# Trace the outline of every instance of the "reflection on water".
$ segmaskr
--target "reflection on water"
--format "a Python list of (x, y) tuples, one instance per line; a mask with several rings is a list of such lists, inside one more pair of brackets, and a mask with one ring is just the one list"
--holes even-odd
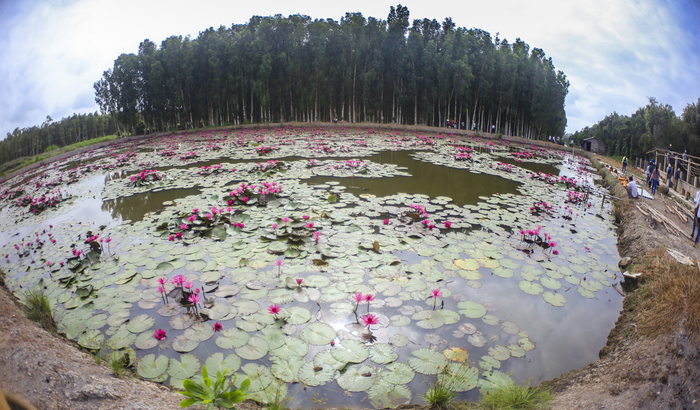
[(479, 200), (478, 196), (489, 196), (499, 193), (517, 193), (518, 182), (487, 174), (475, 174), (467, 170), (446, 167), (414, 159), (411, 155), (413, 151), (384, 151), (378, 154), (363, 159), (379, 163), (388, 163), (406, 167), (408, 172), (412, 177), (397, 176), (390, 178), (351, 178), (315, 177), (305, 180), (312, 184), (321, 184), (331, 181), (338, 181), (343, 185), (348, 187), (348, 191), (356, 194), (367, 193), (379, 196), (385, 196), (399, 193), (416, 194), (424, 194), (434, 198), (438, 196), (446, 196), (451, 197), (456, 205), (476, 204)]
[(153, 191), (136, 194), (126, 197), (122, 197), (112, 200), (103, 201), (101, 210), (110, 212), (114, 219), (118, 219), (136, 221), (142, 220), (145, 214), (151, 212), (156, 212), (162, 208), (165, 201), (171, 201), (191, 195), (196, 195), (202, 192), (195, 186), (194, 188), (176, 189), (166, 190), (154, 192)]

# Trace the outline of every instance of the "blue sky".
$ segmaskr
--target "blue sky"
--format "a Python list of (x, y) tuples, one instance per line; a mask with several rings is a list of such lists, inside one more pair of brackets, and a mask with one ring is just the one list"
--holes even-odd
[[(700, 0), (560, 0), (424, 1), (410, 0), (400, 2), (410, 10), (410, 18), (451, 19), (460, 27), (479, 28), (512, 42), (518, 37), (533, 47), (541, 48), (568, 77), (571, 85), (566, 101), (567, 133), (593, 124), (614, 111), (628, 115), (647, 103), (647, 96), (672, 105), (678, 115), (688, 103), (697, 102), (700, 97)], [(55, 120), (74, 114), (98, 111), (92, 86), (121, 53), (136, 53), (140, 42), (147, 38), (158, 44), (170, 35), (197, 35), (206, 28), (247, 22), (252, 15), (303, 14), (316, 18), (340, 19), (346, 12), (361, 12), (364, 16), (385, 19), (393, 2), (361, 0), (350, 2), (267, 0), (250, 1), (230, 0), (171, 1), (125, 0), (118, 1), (88, 0), (0, 0), (0, 139), (13, 129), (41, 124), (48, 114)]]

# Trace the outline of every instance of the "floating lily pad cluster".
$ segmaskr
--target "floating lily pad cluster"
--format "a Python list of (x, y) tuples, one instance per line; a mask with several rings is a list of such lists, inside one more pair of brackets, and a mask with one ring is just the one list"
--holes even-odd
[[(541, 181), (522, 168), (494, 166), (510, 147), (476, 141), (458, 142), (445, 136), (401, 135), (340, 130), (343, 135), (332, 138), (319, 130), (277, 129), (178, 137), (177, 145), (164, 139), (148, 140), (145, 149), (129, 157), (134, 163), (151, 162), (155, 168), (185, 163), (184, 167), (168, 169), (157, 187), (129, 187), (125, 179), (110, 179), (102, 190), (103, 199), (132, 195), (139, 190), (200, 185), (203, 192), (166, 203), (160, 211), (109, 228), (110, 250), (87, 249), (91, 256), (75, 257), (75, 240), (86, 228), (76, 221), (62, 222), (50, 230), (57, 243), (47, 241), (45, 224), (28, 225), (23, 237), (3, 248), (8, 285), (17, 294), (42, 282), (55, 310), (59, 330), (91, 351), (105, 344), (126, 357), (133, 348), (139, 358), (136, 371), (144, 378), (179, 386), (205, 364), (210, 372), (225, 367), (250, 380), (253, 398), (266, 404), (287, 391), (289, 382), (310, 386), (334, 386), (349, 392), (365, 392), (374, 407), (394, 406), (419, 398), (411, 393), (416, 373), (434, 377), (459, 393), (479, 387), (487, 391), (508, 378), (501, 370), (536, 347), (523, 324), (497, 317), (498, 305), (480, 297), (479, 289), (488, 283), (511, 281), (525, 299), (561, 308), (573, 297), (593, 298), (617, 276), (617, 267), (600, 259), (616, 256), (611, 218), (606, 213), (600, 218), (585, 204), (571, 204), (587, 228), (577, 233), (575, 222), (559, 218), (558, 207), (565, 202), (566, 185)], [(312, 186), (302, 181), (312, 176), (386, 178), (407, 175), (399, 167), (362, 160), (313, 159), (331, 156), (360, 158), (383, 149), (428, 149), (413, 155), (419, 160), (526, 182), (514, 193), (484, 197), (475, 205), (457, 206), (448, 196), (351, 194), (337, 181)], [(257, 158), (259, 147), (277, 147), (265, 156), (308, 158), (285, 160), (285, 171), (269, 175), (254, 162), (235, 164), (235, 169), (202, 177), (187, 154), (195, 151), (198, 160), (211, 160), (227, 156), (242, 160)], [(558, 256), (546, 251), (526, 252), (519, 231), (538, 225), (557, 241)], [(201, 298), (194, 307), (171, 281), (182, 274)], [(550, 204), (554, 211), (534, 214), (530, 209), (534, 201)], [(562, 156), (537, 154), (526, 160), (554, 163)], [(24, 246), (31, 237), (41, 237), (46, 246)], [(370, 312), (377, 322), (367, 327), (360, 318)], [(455, 158), (455, 149), (471, 155), (471, 162)], [(356, 293), (372, 296), (365, 303), (352, 299)], [(86, 187), (75, 184), (75, 192), (85, 195)], [(406, 334), (422, 335), (410, 343)], [(116, 163), (138, 170), (118, 158)], [(201, 149), (214, 143), (219, 149)], [(113, 156), (98, 160), (113, 163)]]

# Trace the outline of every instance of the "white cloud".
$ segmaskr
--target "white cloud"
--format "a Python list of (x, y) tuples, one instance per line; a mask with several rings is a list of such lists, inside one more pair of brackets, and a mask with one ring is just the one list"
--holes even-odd
[[(473, 1), (457, 3), (445, 0), (427, 2), (411, 0), (400, 2), (409, 8), (412, 18), (433, 18), (441, 21), (449, 15), (459, 27), (480, 28), (513, 42), (518, 36), (532, 47), (542, 48), (553, 60), (556, 67), (566, 73), (571, 83), (567, 106), (570, 132), (592, 124), (613, 111), (628, 115), (645, 104), (649, 95), (674, 106), (677, 113), (700, 96), (700, 81), (692, 68), (700, 66), (700, 33), (697, 6), (690, 0), (685, 3), (623, 0), (531, 1), (503, 0), (486, 3)], [(147, 1), (126, 0), (116, 3), (103, 0), (47, 1), (0, 3), (0, 137), (15, 128), (40, 124), (47, 114), (56, 119), (75, 113), (96, 111), (97, 107), (87, 96), (93, 93), (92, 85), (121, 53), (135, 53), (140, 42), (147, 38), (158, 44), (170, 35), (196, 36), (206, 28), (246, 23), (252, 15), (291, 14), (301, 13), (316, 18), (340, 19), (347, 11), (385, 19), (393, 2), (359, 1), (348, 4), (335, 2), (243, 1)]]

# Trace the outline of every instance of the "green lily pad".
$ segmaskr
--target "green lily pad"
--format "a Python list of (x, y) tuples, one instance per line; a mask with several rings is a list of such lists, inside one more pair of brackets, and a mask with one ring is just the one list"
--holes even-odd
[(278, 379), (286, 383), (292, 383), (298, 381), (298, 377), (297, 375), (299, 370), (303, 364), (308, 363), (303, 358), (296, 356), (291, 356), (288, 361), (274, 356), (271, 368), (272, 374)]
[(341, 374), (337, 381), (338, 385), (345, 390), (352, 392), (356, 392), (367, 391), (375, 382), (376, 378), (376, 374), (370, 366), (364, 365), (352, 365), (345, 369)]
[(589, 299), (593, 299), (595, 296), (595, 294), (589, 290), (585, 289), (581, 287), (578, 287), (577, 290), (579, 294), (584, 297)]
[(451, 391), (458, 392), (465, 392), (471, 390), (477, 386), (479, 378), (479, 372), (477, 368), (461, 363), (449, 363), (446, 369), (446, 371), (438, 375), (438, 381), (440, 385), (444, 386)]
[(269, 350), (269, 346), (266, 340), (262, 337), (257, 335), (250, 338), (247, 344), (239, 348), (236, 348), (236, 354), (244, 359), (251, 360), (255, 360), (259, 359), (263, 357), (267, 354)]
[(135, 333), (141, 333), (151, 328), (155, 323), (155, 318), (148, 316), (150, 315), (142, 314), (131, 320), (127, 324), (127, 328), (130, 332)]
[(245, 345), (248, 341), (250, 337), (248, 333), (235, 328), (229, 328), (221, 332), (221, 336), (217, 337), (215, 341), (216, 345), (223, 349), (239, 348)]
[(136, 339), (134, 343), (135, 347), (141, 350), (145, 350), (150, 349), (155, 347), (159, 344), (159, 340), (155, 338), (153, 332), (148, 331), (139, 335)]
[(422, 374), (431, 375), (438, 374), (444, 369), (447, 364), (447, 360), (443, 353), (424, 348), (423, 349), (419, 349), (412, 352), (413, 357), (408, 359), (408, 363), (414, 371)]
[(479, 303), (471, 301), (465, 301), (461, 302), (457, 305), (460, 310), (459, 312), (469, 318), (480, 318), (486, 314), (486, 308)]
[(492, 347), (488, 349), (488, 354), (495, 359), (501, 361), (507, 360), (511, 355), (509, 350), (505, 347), (503, 346), (497, 345)]
[(137, 371), (140, 376), (149, 379), (153, 379), (158, 377), (164, 374), (168, 369), (169, 363), (169, 359), (165, 356), (160, 356), (156, 357), (153, 353), (145, 356), (138, 361), (137, 367)]
[(171, 263), (167, 262), (161, 262), (156, 266), (155, 271), (158, 276), (166, 276), (174, 270), (174, 266)]
[(546, 302), (554, 306), (559, 307), (560, 307), (564, 306), (567, 302), (566, 298), (565, 298), (562, 294), (558, 293), (549, 292), (544, 292), (542, 296), (545, 301)]
[(394, 346), (399, 347), (403, 347), (407, 346), (410, 342), (409, 338), (406, 335), (402, 334), (396, 334), (390, 338), (390, 343)]
[(305, 308), (294, 306), (296, 307), (291, 307), (285, 310), (288, 312), (287, 323), (291, 324), (296, 325), (302, 324), (308, 322), (312, 316), (311, 311)]
[(330, 365), (325, 363), (320, 366), (316, 366), (310, 362), (305, 362), (298, 371), (298, 377), (301, 382), (308, 386), (318, 386), (323, 385), (331, 381), (335, 376), (336, 369)]
[(391, 345), (383, 343), (378, 343), (373, 345), (370, 349), (369, 357), (374, 363), (381, 364), (385, 364), (393, 362), (398, 359), (398, 353), (396, 353)]
[(300, 338), (310, 344), (315, 345), (324, 345), (328, 344), (336, 338), (336, 332), (331, 326), (324, 323), (317, 322), (308, 325), (306, 328), (301, 331)]
[(400, 362), (393, 362), (385, 366), (386, 371), (381, 372), (382, 379), (390, 383), (398, 385), (407, 384), (411, 382), (415, 378), (415, 373), (408, 364)]
[(173, 339), (172, 346), (173, 350), (182, 353), (186, 353), (191, 351), (195, 349), (199, 344), (199, 342), (188, 339), (183, 335), (179, 335)]
[(264, 366), (252, 363), (248, 363), (241, 368), (243, 374), (237, 373), (236, 376), (237, 380), (241, 380), (249, 379), (250, 383), (248, 393), (253, 393), (261, 391), (268, 387), (273, 382), (273, 377), (268, 368)]
[(104, 334), (97, 330), (86, 330), (78, 339), (78, 344), (86, 349), (92, 350), (96, 350), (100, 349), (103, 343), (104, 339)]
[(346, 363), (359, 363), (367, 359), (369, 355), (369, 350), (365, 344), (355, 340), (348, 339), (342, 341), (342, 347), (337, 345), (331, 349), (331, 355), (338, 361)]
[(500, 388), (514, 384), (513, 380), (506, 374), (499, 371), (488, 371), (483, 373), (483, 376), (487, 379), (480, 379), (478, 385), (480, 389), (480, 393), (483, 395), (488, 394), (493, 391)]
[(205, 323), (194, 323), (189, 329), (185, 329), (184, 336), (192, 341), (201, 342), (205, 341), (211, 338), (214, 334), (214, 330), (212, 325)]
[(195, 355), (188, 354), (181, 355), (179, 362), (176, 358), (171, 358), (169, 361), (168, 374), (172, 377), (180, 379), (186, 379), (191, 377), (200, 369), (201, 365), (200, 361)]
[(224, 353), (218, 352), (212, 355), (206, 360), (205, 365), (209, 374), (215, 375), (219, 370), (227, 369), (232, 372), (238, 371), (241, 365), (241, 361), (239, 357), (234, 354), (230, 354), (224, 358)]
[(543, 287), (539, 284), (535, 282), (525, 281), (527, 280), (523, 280), (521, 281), (520, 281), (518, 287), (526, 293), (533, 295), (538, 295), (542, 293), (543, 291)]
[(411, 319), (419, 321), (415, 324), (418, 326), (425, 329), (435, 329), (440, 327), (445, 324), (445, 318), (442, 313), (438, 310), (424, 310), (413, 315)]
[(107, 343), (110, 348), (114, 350), (118, 350), (130, 346), (135, 341), (136, 335), (127, 330), (122, 328), (118, 331), (111, 337)]
[(407, 404), (411, 402), (412, 396), (411, 390), (403, 385), (395, 385), (380, 379), (366, 392), (370, 400), (370, 404), (375, 408), (395, 408), (401, 405)]

